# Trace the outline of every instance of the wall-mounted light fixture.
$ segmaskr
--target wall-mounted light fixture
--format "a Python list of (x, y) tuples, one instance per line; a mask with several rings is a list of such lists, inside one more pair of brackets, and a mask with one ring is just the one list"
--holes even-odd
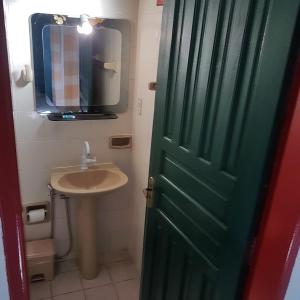
[(80, 23), (77, 27), (77, 31), (82, 34), (88, 34), (92, 33), (93, 30), (93, 26), (95, 26), (104, 22), (104, 19), (96, 17), (90, 17), (90, 16), (86, 14), (82, 14), (81, 16), (80, 14)]
[(80, 15), (80, 25), (77, 26), (77, 31), (82, 34), (86, 34), (87, 35), (92, 33), (93, 29), (93, 28), (89, 21), (89, 16), (87, 15)]

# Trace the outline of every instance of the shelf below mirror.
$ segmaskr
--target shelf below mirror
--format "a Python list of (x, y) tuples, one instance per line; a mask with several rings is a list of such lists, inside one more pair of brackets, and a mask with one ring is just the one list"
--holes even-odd
[(46, 115), (50, 121), (73, 121), (88, 120), (92, 120), (111, 119), (116, 119), (119, 117), (115, 114), (102, 114), (84, 113), (51, 113)]

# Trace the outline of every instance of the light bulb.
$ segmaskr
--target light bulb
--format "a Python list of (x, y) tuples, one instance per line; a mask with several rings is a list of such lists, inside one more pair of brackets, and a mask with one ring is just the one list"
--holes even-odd
[(77, 25), (77, 31), (82, 34), (86, 34), (87, 35), (92, 33), (93, 29), (93, 28), (89, 22), (88, 16), (86, 15), (82, 15), (80, 16), (81, 22), (81, 24), (79, 25)]

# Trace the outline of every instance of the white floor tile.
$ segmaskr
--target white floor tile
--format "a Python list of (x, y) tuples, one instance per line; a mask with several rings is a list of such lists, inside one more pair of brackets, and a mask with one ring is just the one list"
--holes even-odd
[(109, 264), (108, 266), (111, 277), (113, 281), (114, 282), (118, 282), (126, 280), (133, 279), (137, 277), (137, 274), (134, 266), (131, 262), (127, 261), (128, 262), (121, 262)]
[(116, 284), (116, 289), (118, 294), (119, 300), (138, 300), (139, 298), (139, 283), (137, 279), (132, 279), (134, 280), (131, 280), (120, 282)]
[(97, 278), (96, 278), (92, 280), (88, 280), (81, 278), (83, 287), (86, 289), (87, 288), (91, 288), (99, 286), (102, 286), (111, 283), (111, 280), (108, 272), (105, 266), (100, 266), (100, 270), (98, 275)]
[(115, 290), (112, 284), (110, 284), (104, 286), (85, 290), (85, 294), (86, 300), (118, 300), (118, 298)]
[(73, 271), (77, 271), (78, 269), (77, 265), (76, 264), (75, 260), (65, 260), (67, 261), (58, 262), (56, 266), (57, 268), (57, 273), (61, 273)]
[(65, 294), (58, 296), (54, 297), (53, 300), (85, 300), (85, 297), (83, 291), (78, 291), (80, 292), (76, 292)]
[(61, 294), (68, 293), (81, 290), (82, 286), (80, 281), (80, 277), (78, 272), (65, 272), (67, 273), (62, 273), (55, 276), (54, 280), (52, 282), (52, 291), (54, 296), (60, 295)]
[(44, 281), (40, 282), (30, 283), (30, 300), (38, 300), (47, 298), (51, 297), (50, 284), (48, 281)]

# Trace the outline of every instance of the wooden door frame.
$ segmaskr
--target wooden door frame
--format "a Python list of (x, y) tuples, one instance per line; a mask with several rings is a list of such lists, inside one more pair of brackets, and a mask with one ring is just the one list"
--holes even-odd
[[(3, 3), (0, 4), (0, 64), (1, 68), (0, 79), (1, 104), (0, 115), (0, 160), (1, 164), (0, 179), (0, 217), (2, 222), (3, 238), (10, 298), (12, 300), (29, 300), (28, 291), (28, 284), (26, 272), (22, 212), (18, 178), (16, 150), (13, 121), (13, 115), (8, 61), (5, 29)], [(290, 183), (288, 176), (300, 178), (300, 170), (294, 167), (295, 156), (300, 150), (300, 139), (293, 139), (296, 126), (300, 127), (300, 63), (299, 60), (291, 97), (297, 95), (298, 99), (296, 108), (293, 112), (290, 130), (288, 132), (287, 144), (294, 147), (285, 150), (279, 171), (276, 177), (276, 183), (273, 190), (273, 197), (277, 196), (277, 202), (270, 205), (262, 228), (256, 261), (248, 284), (248, 300), (261, 300), (258, 295), (261, 283), (265, 283), (264, 290), (270, 293), (274, 292), (274, 287), (266, 274), (272, 275), (277, 274), (276, 276), (279, 281), (280, 297), (284, 295), (296, 256), (296, 250), (300, 243), (300, 240), (293, 239), (297, 223), (293, 211), (288, 210), (286, 206), (282, 206), (283, 195), (277, 191)], [(280, 213), (282, 217), (285, 211), (285, 218), (290, 222), (285, 222), (287, 230), (283, 236), (284, 244), (269, 251), (270, 243), (269, 235), (274, 227), (274, 219)], [(293, 205), (297, 204), (294, 200), (296, 194), (300, 198), (300, 188), (289, 191)], [(290, 245), (294, 245), (291, 252), (288, 252)], [(298, 212), (300, 211), (300, 203), (298, 202)], [(276, 300), (281, 298), (267, 298)], [(288, 170), (292, 172), (283, 173)], [(264, 262), (260, 264), (262, 258)]]
[(0, 161), (1, 165), (0, 172), (0, 218), (2, 222), (3, 240), (10, 300), (29, 300), (27, 275), (26, 271), (23, 228), (22, 215), (22, 210), (19, 187), (15, 139), (14, 130), (10, 78), (8, 62), (7, 47), (5, 29), (3, 2), (1, 2), (0, 7), (0, 64), (1, 68), (0, 77), (0, 97), (1, 101), (0, 118)]
[(293, 73), (291, 82), (286, 99), (289, 104), (288, 110), (285, 119), (285, 124), (282, 130), (280, 142), (278, 147), (265, 209), (259, 230), (254, 256), (253, 264), (250, 270), (249, 278), (246, 287), (246, 293), (245, 300), (263, 300), (267, 299), (278, 300), (284, 299), (300, 244), (300, 190), (299, 186), (300, 170), (300, 138), (300, 52), (299, 50), (293, 63)]

